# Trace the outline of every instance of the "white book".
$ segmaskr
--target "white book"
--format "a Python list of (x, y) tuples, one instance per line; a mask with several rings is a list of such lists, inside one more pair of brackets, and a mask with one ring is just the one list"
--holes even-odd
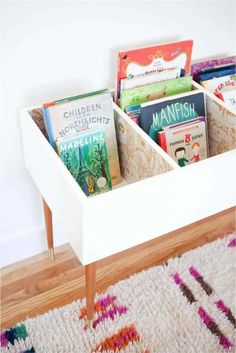
[(124, 90), (138, 87), (154, 83), (176, 78), (180, 77), (181, 71), (181, 69), (177, 67), (177, 68), (164, 69), (163, 71), (157, 71), (152, 73), (144, 74), (132, 77), (124, 78), (126, 79), (121, 79), (120, 84), (120, 91)]
[(205, 121), (196, 121), (191, 124), (185, 124), (181, 126), (178, 126), (172, 129), (164, 129), (167, 153), (182, 167), (189, 164), (195, 163), (199, 161), (207, 158), (207, 149), (206, 126)]

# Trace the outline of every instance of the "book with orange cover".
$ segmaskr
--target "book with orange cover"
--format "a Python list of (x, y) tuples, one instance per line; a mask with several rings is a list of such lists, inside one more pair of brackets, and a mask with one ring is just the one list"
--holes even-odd
[(181, 76), (190, 75), (191, 60), (193, 41), (191, 40), (184, 40), (186, 41), (175, 42), (130, 50), (123, 50), (118, 53), (117, 87), (117, 98), (119, 98), (119, 89), (121, 80), (128, 77), (132, 77), (143, 74), (149, 74), (147, 73), (162, 71), (168, 68), (172, 68), (176, 67), (181, 68)]

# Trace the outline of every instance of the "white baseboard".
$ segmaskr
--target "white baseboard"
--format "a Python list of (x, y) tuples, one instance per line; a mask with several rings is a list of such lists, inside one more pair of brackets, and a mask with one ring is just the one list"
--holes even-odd
[[(2, 241), (1, 248), (1, 256), (0, 267), (4, 267), (6, 266), (27, 258), (38, 254), (46, 250), (47, 250), (47, 244), (45, 231), (44, 226), (40, 226), (33, 229), (26, 229), (16, 232), (15, 236), (4, 237), (4, 241)], [(66, 242), (66, 238), (57, 232), (57, 227), (54, 226), (54, 246), (58, 246)]]

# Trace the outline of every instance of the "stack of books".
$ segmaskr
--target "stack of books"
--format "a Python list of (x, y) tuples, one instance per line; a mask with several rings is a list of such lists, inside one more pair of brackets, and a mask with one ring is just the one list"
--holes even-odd
[(207, 140), (207, 127), (205, 97), (204, 93), (198, 90), (192, 91), (192, 77), (190, 76), (191, 60), (191, 56), (193, 43), (192, 39), (184, 41), (153, 46), (139, 49), (120, 51), (118, 55), (117, 85), (116, 92), (116, 100), (121, 109), (125, 111), (130, 118), (134, 121), (180, 165), (181, 167), (198, 161), (207, 158), (208, 151)]
[[(51, 145), (56, 151), (70, 172), (87, 196), (91, 196), (111, 190), (113, 186), (121, 182), (121, 178), (114, 120), (113, 103), (110, 90), (102, 90), (78, 96), (71, 97), (43, 104), (42, 109), (37, 111), (33, 110), (31, 114), (34, 120), (37, 118), (36, 123), (41, 123), (40, 127), (42, 131), (47, 137)], [(44, 122), (44, 128), (42, 127), (42, 117)]]
[(230, 57), (217, 58), (209, 60), (203, 61), (193, 64), (191, 70), (194, 80), (201, 84), (205, 88), (212, 92), (216, 96), (225, 102), (228, 107), (234, 111), (236, 111), (236, 56), (228, 56)]

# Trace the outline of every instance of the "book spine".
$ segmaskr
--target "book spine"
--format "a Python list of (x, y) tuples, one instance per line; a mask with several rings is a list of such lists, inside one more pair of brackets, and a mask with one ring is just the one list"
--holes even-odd
[(54, 150), (56, 149), (54, 135), (53, 135), (51, 122), (50, 115), (49, 111), (47, 107), (43, 108), (43, 114), (45, 126), (47, 131), (48, 137), (50, 143), (54, 149)]
[(167, 152), (166, 137), (165, 133), (163, 130), (162, 132), (158, 132), (157, 137), (158, 143), (162, 149), (166, 152)]

